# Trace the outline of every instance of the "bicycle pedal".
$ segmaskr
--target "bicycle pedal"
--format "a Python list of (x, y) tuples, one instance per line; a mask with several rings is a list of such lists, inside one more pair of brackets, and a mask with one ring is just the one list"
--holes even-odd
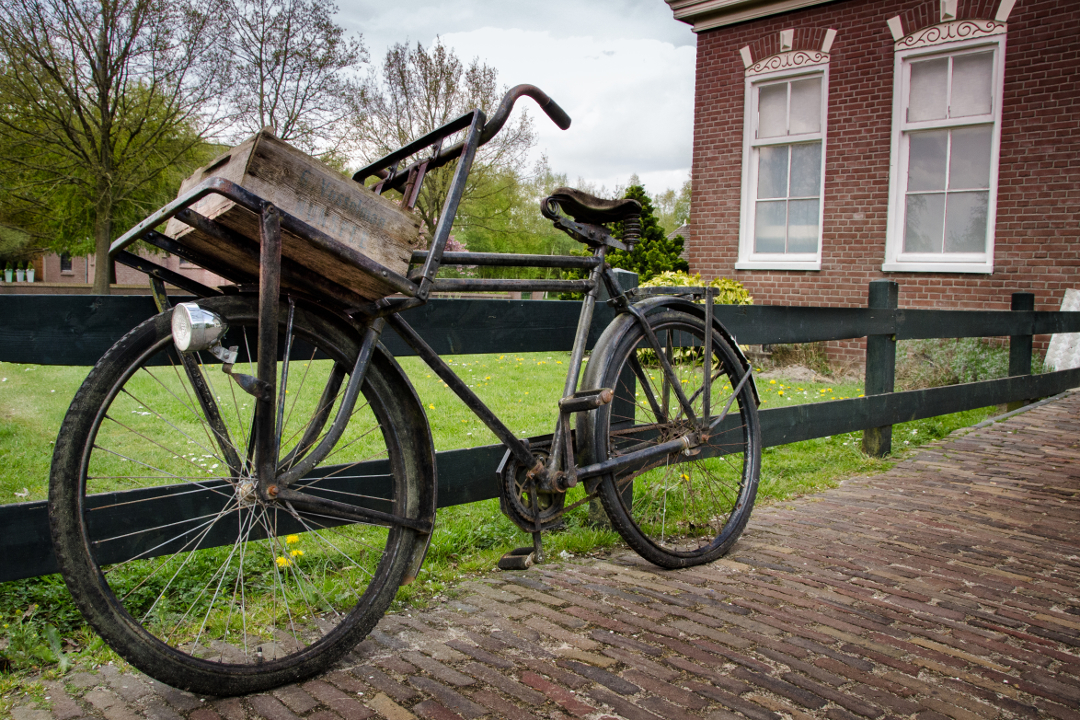
[(614, 396), (613, 389), (603, 388), (598, 390), (580, 391), (559, 401), (560, 411), (566, 414), (591, 410), (611, 402)]
[(533, 565), (535, 560), (534, 551), (534, 547), (530, 546), (515, 549), (505, 554), (498, 562), (498, 567), (502, 570), (523, 570)]

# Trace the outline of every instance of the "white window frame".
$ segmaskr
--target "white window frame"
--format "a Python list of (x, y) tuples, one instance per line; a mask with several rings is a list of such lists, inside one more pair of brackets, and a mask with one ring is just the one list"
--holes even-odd
[[(997, 198), (1006, 37), (1003, 33), (970, 40), (944, 43), (896, 51), (894, 65), (893, 121), (891, 142), (890, 187), (885, 259), (881, 271), (891, 272), (976, 273), (993, 274)], [(904, 239), (908, 166), (907, 133), (919, 130), (944, 129), (987, 124), (987, 116), (907, 123), (905, 110), (908, 104), (910, 68), (913, 61), (938, 57), (945, 57), (988, 50), (994, 51), (990, 117), (992, 122), (990, 171), (987, 216), (986, 251), (978, 253), (904, 253)]]
[[(828, 91), (829, 77), (827, 55), (821, 54), (827, 61), (818, 64), (775, 72), (747, 75), (745, 82), (743, 161), (741, 203), (739, 257), (734, 269), (741, 270), (792, 270), (817, 271), (821, 269), (824, 218), (825, 174), (825, 163), (827, 143)], [(813, 253), (756, 253), (754, 246), (758, 172), (757, 148), (767, 145), (789, 145), (819, 140), (821, 141), (820, 193), (819, 197), (817, 251)], [(758, 92), (760, 87), (782, 81), (786, 82), (813, 77), (821, 78), (820, 132), (802, 135), (790, 135), (758, 141), (756, 137), (758, 126)]]

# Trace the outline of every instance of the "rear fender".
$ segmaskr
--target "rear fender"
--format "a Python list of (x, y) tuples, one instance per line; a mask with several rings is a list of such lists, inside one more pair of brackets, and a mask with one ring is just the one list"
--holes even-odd
[[(634, 303), (634, 307), (647, 316), (652, 313), (665, 310), (678, 310), (705, 320), (705, 309), (703, 304), (698, 304), (686, 298), (674, 296), (654, 296)], [(756, 405), (760, 406), (760, 399), (751, 364), (738, 344), (736, 339), (714, 315), (712, 328), (727, 340), (736, 354), (745, 371), (752, 374), (748, 382)], [(596, 350), (618, 341), (634, 322), (634, 316), (628, 313), (622, 313), (610, 324), (596, 344)], [(583, 387), (593, 387), (589, 385), (583, 383)]]

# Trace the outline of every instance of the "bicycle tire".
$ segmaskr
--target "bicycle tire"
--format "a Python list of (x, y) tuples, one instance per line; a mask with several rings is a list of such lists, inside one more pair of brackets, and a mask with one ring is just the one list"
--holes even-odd
[[(252, 464), (249, 423), (255, 404), (205, 353), (197, 354), (197, 371), (215, 398), (231, 446), (244, 461), (238, 475), (229, 469), (224, 448), (172, 343), (169, 310), (142, 323), (115, 344), (90, 372), (68, 411), (56, 442), (50, 481), (49, 513), (56, 558), (74, 600), (87, 620), (114, 650), (136, 667), (168, 685), (208, 695), (247, 694), (303, 679), (325, 669), (365, 637), (388, 609), (422, 539), (415, 529), (344, 523), (253, 499), (247, 473)], [(388, 353), (375, 352), (348, 428), (324, 463), (292, 486), (317, 495), (401, 510), (415, 519), (434, 493), (433, 450), (423, 413), (409, 382)], [(296, 305), (292, 329), (291, 360), (279, 454), (286, 464), (303, 455), (327, 424), (359, 350), (359, 335), (348, 323), (318, 308)], [(200, 305), (221, 315), (230, 327), (224, 344), (240, 346), (241, 358), (235, 369), (254, 374), (258, 307), (256, 297), (230, 296), (199, 301)], [(288, 309), (282, 304), (279, 327), (285, 334)]]
[[(743, 531), (753, 508), (760, 470), (761, 438), (755, 399), (747, 382), (734, 399), (727, 419), (713, 432), (708, 443), (687, 457), (681, 450), (651, 461), (646, 467), (600, 476), (598, 494), (612, 525), (632, 549), (649, 561), (664, 568), (682, 568), (710, 562), (727, 553)], [(663, 372), (639, 321), (628, 315), (612, 323), (599, 341), (583, 377), (583, 389), (613, 388), (617, 395), (613, 402), (579, 417), (578, 434), (584, 445), (582, 466), (680, 437), (695, 428), (680, 408), (674, 391), (669, 389), (667, 413), (663, 402)], [(702, 414), (704, 319), (685, 312), (664, 309), (646, 316), (653, 332), (672, 358), (672, 367), (696, 415)], [(722, 333), (712, 330), (711, 416), (717, 417), (747, 371)]]

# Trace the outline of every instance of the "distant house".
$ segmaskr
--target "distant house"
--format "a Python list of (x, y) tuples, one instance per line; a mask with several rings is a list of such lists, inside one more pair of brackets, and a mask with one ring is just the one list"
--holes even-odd
[(667, 240), (672, 240), (680, 236), (683, 238), (684, 244), (683, 249), (679, 256), (680, 258), (689, 262), (690, 232), (690, 227), (688, 223), (684, 223), (666, 236)]
[[(692, 205), (688, 243), (691, 272), (736, 278), (763, 304), (865, 306), (868, 280), (887, 279), (899, 282), (902, 307), (1007, 308), (1012, 291), (1033, 291), (1037, 309), (1057, 309), (1067, 288), (1080, 286), (1080, 90), (1080, 3), (1045, 0), (667, 0), (676, 19), (692, 24), (698, 35)], [(852, 342), (838, 353), (856, 358), (857, 349)]]
[[(92, 284), (97, 269), (94, 255), (76, 256), (51, 253), (43, 256), (40, 262), (43, 269), (40, 281), (49, 283), (70, 284)], [(211, 287), (228, 284), (226, 280), (213, 273), (170, 254), (163, 255), (140, 251), (139, 253), (159, 265)], [(133, 285), (149, 287), (147, 277), (144, 273), (120, 264), (116, 264), (116, 285)]]

